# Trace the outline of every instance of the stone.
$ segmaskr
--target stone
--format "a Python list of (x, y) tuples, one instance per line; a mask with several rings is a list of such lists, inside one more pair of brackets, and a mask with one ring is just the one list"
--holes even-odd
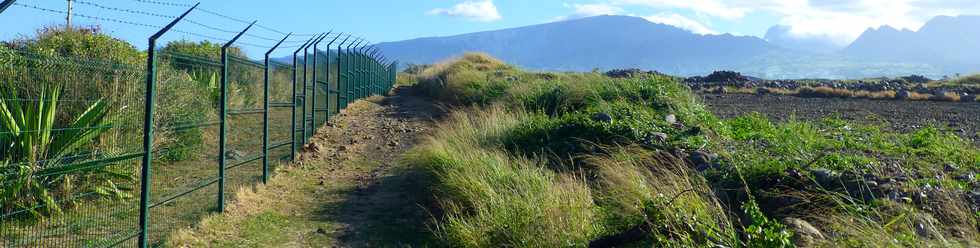
[(317, 228), (316, 233), (319, 234), (326, 235), (327, 233), (327, 232), (324, 228), (320, 227), (321, 228)]
[(953, 179), (966, 182), (971, 183), (975, 181), (975, 175), (972, 173), (966, 173), (966, 174), (954, 176)]
[(229, 150), (225, 152), (225, 158), (231, 160), (238, 160), (244, 158), (244, 154), (242, 152), (235, 150)]
[(716, 154), (713, 154), (702, 151), (695, 151), (688, 156), (688, 158), (693, 164), (696, 170), (703, 171), (708, 169), (714, 167), (712, 163), (717, 156)]
[(818, 243), (826, 238), (822, 232), (805, 220), (791, 217), (788, 217), (783, 219), (784, 224), (790, 229), (794, 231), (793, 241), (795, 245), (802, 247), (808, 247)]
[(613, 119), (609, 114), (601, 112), (594, 114), (592, 118), (595, 121), (603, 122), (607, 123), (611, 123)]
[(656, 133), (652, 133), (651, 135), (654, 141), (658, 143), (666, 143), (668, 139), (668, 135), (666, 133), (658, 132), (654, 132)]
[(926, 238), (930, 238), (937, 237), (942, 235), (937, 229), (933, 223), (935, 223), (934, 219), (920, 216), (913, 221), (913, 226), (914, 224), (916, 234), (921, 237)]
[(907, 90), (901, 90), (896, 93), (896, 98), (899, 99), (907, 99), (911, 96), (911, 92), (910, 92)]
[(676, 115), (672, 114), (670, 114), (665, 117), (665, 120), (668, 124), (673, 125), (677, 123), (678, 122), (677, 119)]
[(839, 184), (840, 175), (838, 173), (828, 169), (822, 168), (817, 168), (809, 170), (816, 180), (819, 185), (826, 187), (831, 187)]

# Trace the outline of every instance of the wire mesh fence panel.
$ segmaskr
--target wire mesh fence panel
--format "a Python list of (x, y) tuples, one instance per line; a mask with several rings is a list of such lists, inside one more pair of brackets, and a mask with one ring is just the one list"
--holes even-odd
[(314, 55), (317, 59), (313, 74), (316, 75), (315, 80), (316, 81), (315, 86), (314, 93), (317, 99), (314, 106), (316, 117), (315, 115), (312, 121), (315, 126), (322, 126), (327, 120), (331, 113), (329, 109), (330, 102), (329, 93), (330, 82), (328, 76), (329, 61), (328, 56), (320, 51), (314, 51)]
[[(238, 189), (256, 185), (293, 157), (295, 149), (306, 144), (313, 133), (349, 103), (368, 94), (354, 95), (371, 71), (367, 58), (316, 48), (313, 33), (292, 40), (269, 37), (202, 21), (199, 14), (182, 21), (192, 27), (207, 29), (204, 33), (178, 25), (197, 5), (168, 5), (186, 12), (182, 15), (114, 6), (116, 4), (78, 2), (91, 10), (97, 9), (108, 15), (73, 14), (86, 19), (152, 29), (151, 44), (168, 32), (197, 38), (193, 40), (173, 40), (162, 46), (151, 45), (150, 50), (141, 51), (131, 44), (101, 32), (99, 27), (52, 27), (41, 29), (35, 37), (0, 42), (0, 234), (0, 247), (63, 247), (168, 246), (167, 241), (177, 230), (192, 227), (208, 214), (221, 211)], [(240, 46), (271, 49), (263, 44), (279, 41), (284, 53), (296, 49), (297, 59), (291, 62), (253, 60)], [(66, 14), (47, 5), (28, 1), (12, 5), (46, 14)], [(171, 25), (144, 24), (121, 18), (127, 15), (150, 16), (170, 21)], [(233, 19), (217, 12), (201, 9), (202, 13), (224, 19)], [(142, 4), (167, 5), (156, 1), (134, 1), (135, 7)], [(222, 60), (222, 44), (229, 43), (226, 60)], [(231, 41), (217, 38), (238, 34)], [(261, 29), (287, 35), (267, 27), (256, 26)], [(234, 19), (237, 25), (251, 22)]]
[(264, 65), (240, 56), (229, 56), (227, 68), (228, 78), (227, 82), (228, 88), (228, 114), (226, 123), (227, 127), (226, 137), (227, 141), (224, 153), (226, 162), (225, 167), (225, 194), (231, 196), (237, 189), (260, 182), (262, 174), (263, 121), (264, 85)]
[(269, 135), (268, 140), (270, 173), (275, 172), (276, 166), (289, 160), (292, 152), (291, 146), (292, 138), (290, 131), (291, 127), (293, 105), (292, 98), (292, 65), (271, 61), (269, 61), (269, 122), (268, 127)]
[(156, 90), (157, 94), (154, 109), (153, 155), (150, 169), (149, 228), (150, 244), (161, 244), (167, 239), (168, 234), (178, 229), (190, 226), (207, 213), (216, 209), (217, 200), (216, 193), (218, 144), (217, 139), (219, 128), (218, 106), (220, 93), (219, 77), (221, 66), (220, 61), (216, 60), (217, 51), (213, 49), (194, 54), (182, 51), (172, 44), (164, 48), (157, 58)]
[[(41, 246), (52, 247), (104, 246), (125, 242), (134, 236), (137, 222), (131, 213), (135, 213), (139, 168), (138, 158), (142, 150), (136, 148), (143, 138), (130, 134), (141, 133), (144, 71), (136, 50), (104, 48), (92, 53), (78, 53), (72, 50), (52, 50), (39, 44), (21, 44), (14, 49), (0, 47), (0, 124), (0, 201), (0, 246), (9, 247)], [(49, 32), (43, 38), (54, 38), (75, 35), (70, 33)]]
[(314, 100), (315, 88), (313, 80), (314, 70), (313, 60), (314, 54), (306, 53), (304, 57), (303, 66), (303, 76), (302, 81), (303, 91), (303, 98), (302, 102), (303, 110), (303, 120), (304, 134), (303, 139), (304, 143), (308, 142), (310, 137), (314, 130), (314, 126), (312, 122)]

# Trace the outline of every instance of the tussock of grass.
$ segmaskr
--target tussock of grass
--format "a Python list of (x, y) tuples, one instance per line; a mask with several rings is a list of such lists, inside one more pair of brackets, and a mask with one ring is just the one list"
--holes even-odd
[[(868, 197), (868, 182), (861, 188), (817, 184), (812, 169), (826, 169), (843, 175), (914, 175), (924, 181), (898, 185), (909, 188), (928, 183), (954, 189), (967, 189), (968, 184), (943, 173), (966, 173), (980, 168), (980, 153), (972, 144), (938, 128), (925, 128), (909, 133), (893, 133), (872, 125), (857, 125), (836, 119), (813, 122), (793, 120), (777, 124), (758, 114), (725, 121), (718, 120), (676, 79), (654, 75), (640, 79), (612, 79), (596, 73), (528, 73), (481, 54), (470, 54), (423, 70), (417, 85), (432, 97), (452, 106), (474, 106), (458, 110), (436, 129), (440, 131), (405, 159), (433, 174), (437, 181), (432, 188), (445, 212), (437, 216), (437, 233), (450, 246), (583, 246), (590, 243), (616, 241), (611, 245), (697, 246), (715, 244), (730, 246), (788, 246), (793, 233), (776, 220), (791, 216), (811, 222), (824, 232), (825, 239), (815, 242), (826, 245), (881, 246), (956, 244), (977, 237), (976, 218), (962, 198), (935, 199), (924, 204), (901, 202), (878, 195)], [(813, 88), (805, 94), (870, 98), (894, 98), (893, 93), (840, 91), (828, 88)], [(720, 158), (695, 166), (687, 154), (694, 151), (719, 153)], [(914, 228), (930, 217), (939, 235), (922, 235)], [(943, 172), (951, 164), (957, 171)], [(677, 122), (667, 122), (668, 116), (676, 117)]]
[(493, 140), (509, 127), (516, 125), (520, 119), (520, 114), (511, 114), (498, 109), (488, 111), (471, 113), (458, 112), (449, 117), (450, 121), (438, 127), (442, 131), (406, 156), (407, 162), (424, 168), (436, 177), (440, 203), (444, 211), (443, 220), (436, 229), (442, 238), (454, 246), (477, 247), (500, 246), (525, 247), (552, 247), (583, 243), (595, 234), (595, 229), (592, 224), (595, 214), (592, 208), (593, 201), (587, 186), (577, 176), (557, 174), (543, 167), (539, 160), (511, 156), (486, 141)]
[(948, 82), (949, 85), (960, 86), (980, 86), (980, 74), (972, 74), (974, 75), (969, 75), (960, 77), (953, 79)]
[(598, 206), (606, 216), (604, 226), (615, 234), (640, 223), (648, 225), (652, 233), (651, 241), (658, 246), (695, 246), (709, 244), (719, 244), (729, 246), (738, 245), (737, 234), (728, 214), (722, 206), (705, 179), (687, 167), (685, 162), (667, 153), (635, 148), (618, 148), (609, 155), (592, 156), (586, 159), (590, 165), (596, 168), (595, 197), (598, 202)]
[(877, 99), (896, 99), (896, 91), (876, 91), (854, 90), (835, 88), (823, 86), (818, 87), (806, 87), (800, 88), (796, 94), (797, 95), (805, 97), (827, 97), (850, 98)]

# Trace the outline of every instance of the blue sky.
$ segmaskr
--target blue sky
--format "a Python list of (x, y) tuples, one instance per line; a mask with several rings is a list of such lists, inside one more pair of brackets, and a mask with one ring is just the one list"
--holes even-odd
[[(420, 37), (449, 35), (522, 26), (603, 14), (631, 15), (705, 34), (730, 33), (740, 35), (762, 36), (769, 27), (777, 24), (790, 26), (793, 34), (803, 37), (821, 37), (841, 43), (850, 42), (867, 28), (886, 25), (915, 30), (931, 17), (937, 15), (980, 14), (980, 1), (970, 0), (673, 0), (430, 0), (426, 1), (388, 0), (292, 0), (270, 1), (248, 0), (202, 0), (201, 8), (243, 20), (258, 20), (261, 25), (279, 30), (309, 33), (333, 30), (353, 33), (373, 42), (395, 41)], [(146, 1), (187, 5), (195, 2), (184, 0), (74, 0), (76, 14), (160, 26), (169, 22), (165, 16), (179, 15), (187, 7), (153, 4)], [(66, 0), (18, 0), (18, 4), (0, 15), (0, 40), (32, 35), (39, 27), (64, 23), (64, 15), (32, 8), (37, 7), (57, 11), (66, 10)], [(229, 38), (234, 35), (228, 31), (238, 30), (247, 25), (198, 10), (188, 18), (209, 27), (184, 22), (176, 28), (182, 31), (209, 35), (212, 40)], [(74, 22), (79, 25), (100, 25), (103, 30), (145, 48), (146, 38), (156, 29), (76, 16)], [(260, 28), (250, 32), (243, 42), (259, 46), (246, 47), (250, 54), (260, 54), (263, 46), (269, 46), (273, 39), (281, 38), (281, 34)], [(196, 35), (171, 33), (165, 39), (207, 39)], [(110, 8), (135, 10), (139, 13), (121, 12)], [(292, 44), (305, 37), (295, 37)]]

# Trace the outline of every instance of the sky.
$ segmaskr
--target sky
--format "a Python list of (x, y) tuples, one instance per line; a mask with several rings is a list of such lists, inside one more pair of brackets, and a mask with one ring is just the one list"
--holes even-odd
[[(297, 32), (283, 45), (290, 48), (299, 45), (315, 33), (331, 31), (350, 33), (374, 43), (433, 36), (442, 36), (523, 26), (607, 14), (639, 16), (653, 22), (675, 26), (701, 34), (730, 34), (762, 37), (772, 25), (787, 25), (794, 36), (826, 38), (840, 44), (848, 44), (867, 29), (887, 25), (901, 29), (917, 30), (927, 21), (936, 15), (951, 15), (980, 14), (980, 1), (974, 0), (410, 0), (287, 0), (271, 1), (249, 0), (201, 0), (200, 10), (193, 11), (187, 19), (164, 37), (162, 42), (179, 39), (226, 41), (248, 25), (248, 21), (257, 20), (260, 27), (254, 28), (240, 41), (250, 55), (260, 55), (287, 32)], [(74, 26), (98, 25), (103, 31), (131, 42), (141, 49), (146, 49), (146, 38), (188, 8), (195, 1), (181, 0), (74, 0)], [(0, 40), (29, 37), (39, 28), (52, 25), (64, 25), (67, 0), (18, 0), (16, 4), (0, 15)], [(280, 49), (275, 54), (289, 54), (291, 49)]]

